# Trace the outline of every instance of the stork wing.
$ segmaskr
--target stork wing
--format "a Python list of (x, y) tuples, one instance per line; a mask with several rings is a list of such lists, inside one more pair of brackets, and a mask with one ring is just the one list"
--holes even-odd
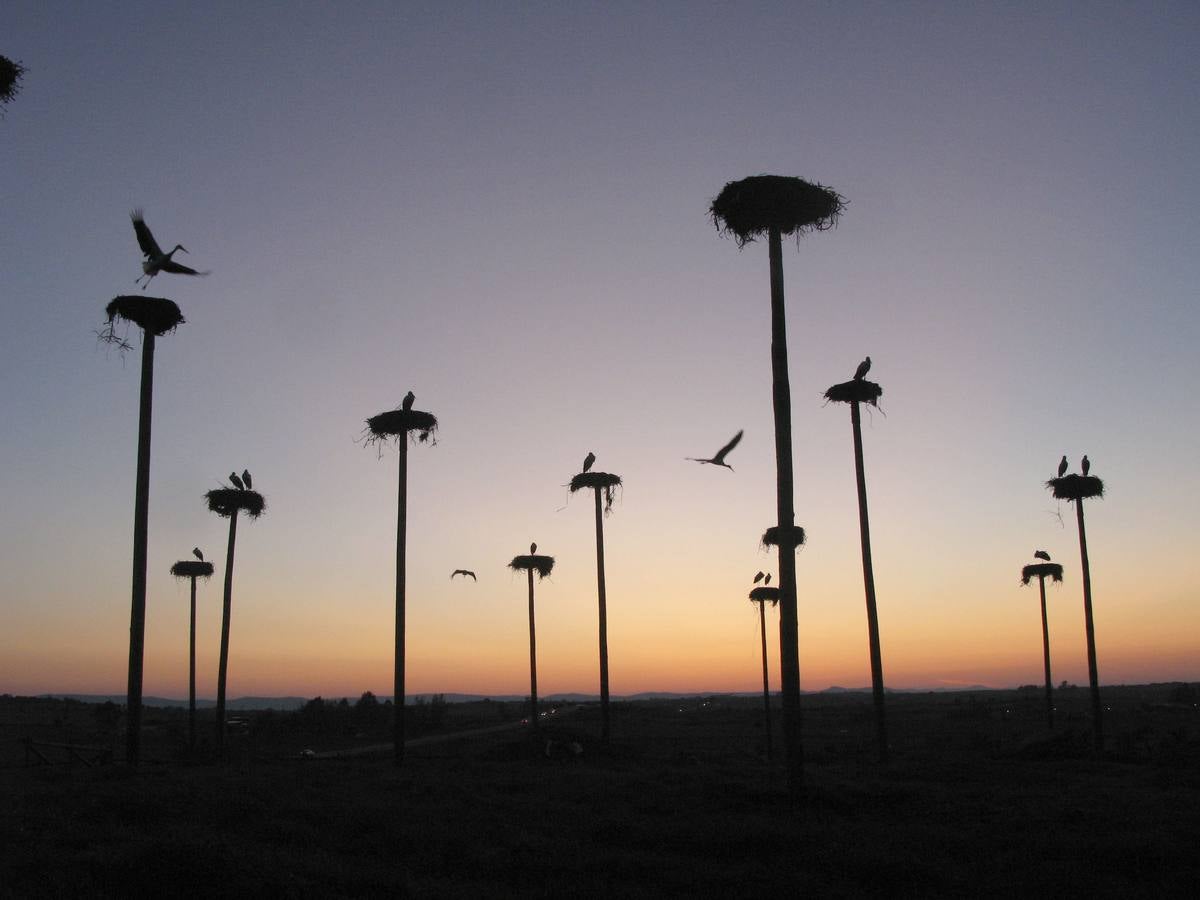
[(148, 258), (161, 257), (163, 253), (145, 222), (141, 210), (137, 209), (130, 214), (137, 241), (144, 255)]
[(743, 437), (744, 430), (741, 430), (723, 447), (714, 455), (713, 462), (718, 463), (722, 462), (727, 454), (735, 448)]
[(166, 272), (197, 276), (205, 276), (209, 274), (207, 271), (200, 272), (184, 265), (175, 262), (171, 260), (167, 260), (161, 265), (160, 270)]

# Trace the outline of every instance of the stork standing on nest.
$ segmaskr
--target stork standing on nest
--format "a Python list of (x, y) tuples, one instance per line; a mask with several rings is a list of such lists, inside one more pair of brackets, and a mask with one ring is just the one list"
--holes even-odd
[(594, 452), (589, 452), (585, 458), (583, 464), (581, 471), (584, 472), (588, 472), (594, 463), (596, 458)]
[(853, 377), (853, 381), (862, 381), (870, 369), (872, 364), (869, 355), (858, 366)]
[(1058, 466), (1057, 473), (1057, 477), (1062, 478), (1067, 471), (1069, 464), (1065, 455), (1063, 455)]
[(243, 480), (235, 472), (231, 472), (229, 476), (229, 480), (234, 487), (239, 490), (245, 490), (247, 486)]
[(208, 272), (201, 272), (173, 261), (172, 256), (176, 251), (190, 252), (179, 243), (170, 252), (163, 252), (144, 220), (142, 212), (139, 208), (131, 213), (131, 218), (138, 244), (145, 258), (142, 264), (143, 274), (134, 283), (144, 282), (141, 289), (145, 290), (152, 278), (160, 272), (198, 276), (205, 276)]
[(1051, 558), (1047, 551), (1043, 550), (1036, 550), (1033, 555), (1036, 558), (1041, 559), (1047, 562), (1051, 562)]

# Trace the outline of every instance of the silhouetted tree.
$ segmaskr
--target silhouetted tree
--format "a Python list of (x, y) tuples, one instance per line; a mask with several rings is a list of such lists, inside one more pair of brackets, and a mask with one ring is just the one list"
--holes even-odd
[(126, 295), (116, 297), (106, 306), (107, 324), (99, 333), (100, 340), (127, 350), (131, 345), (116, 335), (115, 328), (120, 319), (140, 327), (143, 335), (134, 520), (130, 641), (127, 686), (126, 759), (130, 765), (138, 765), (140, 753), (146, 593), (148, 520), (154, 357), (156, 338), (173, 330), (185, 321), (177, 305), (168, 299)]
[(762, 662), (763, 690), (767, 759), (773, 759), (773, 742), (769, 682), (769, 675), (767, 649), (765, 615), (765, 606), (768, 601), (774, 608), (779, 604), (779, 591), (777, 587), (760, 585), (753, 588), (749, 594), (749, 599), (758, 604), (759, 609)]
[(189, 673), (189, 752), (195, 752), (196, 727), (196, 583), (198, 578), (210, 578), (214, 570), (210, 561), (182, 560), (172, 564), (171, 573), (174, 577), (190, 579)]
[[(790, 386), (788, 367), (781, 236), (828, 229), (835, 224), (845, 201), (831, 189), (796, 178), (762, 175), (728, 183), (711, 203), (710, 212), (719, 231), (732, 234), (740, 248), (762, 235), (768, 236), (771, 296), (772, 345), (771, 349), (777, 480), (777, 523), (786, 538), (794, 524), (793, 477), (791, 443)], [(803, 767), (795, 561), (794, 546), (779, 545), (779, 577), (781, 624), (781, 686), (788, 785), (793, 797), (803, 790)]]
[(569, 486), (571, 494), (586, 488), (594, 490), (599, 624), (600, 686), (602, 720), (601, 739), (603, 743), (608, 743), (610, 735), (609, 680), (607, 628), (607, 616), (603, 529), (603, 516), (611, 511), (615, 489), (622, 484), (621, 478), (613, 473), (586, 471), (573, 476)]
[(554, 557), (533, 554), (537, 544), (531, 544), (531, 554), (515, 556), (508, 565), (513, 570), (526, 572), (528, 585), (528, 604), (530, 671), (531, 688), (530, 693), (530, 724), (533, 729), (538, 729), (538, 704), (536, 662), (535, 600), (533, 575), (536, 571), (540, 581), (552, 572), (555, 562)]
[(1054, 729), (1054, 713), (1046, 599), (1045, 580), (1049, 576), (1055, 583), (1061, 583), (1063, 578), (1063, 567), (1056, 563), (1029, 564), (1022, 568), (1021, 585), (1028, 585), (1035, 576), (1039, 582), (1044, 661), (1045, 695), (1048, 727)]
[(1090, 569), (1087, 547), (1083, 503), (1085, 499), (1104, 497), (1104, 484), (1098, 477), (1071, 473), (1048, 480), (1046, 484), (1056, 499), (1074, 501), (1076, 509), (1082, 569), (1086, 636), (1093, 722), (1093, 738), (1095, 748), (1100, 751), (1103, 747), (1102, 707), (1099, 690), (1091, 589)]
[[(888, 754), (884, 685), (881, 657), (881, 649), (873, 569), (861, 433), (860, 404), (865, 403), (875, 406), (882, 393), (881, 386), (862, 377), (857, 377), (850, 381), (833, 385), (824, 394), (826, 401), (850, 405), (860, 527), (860, 542), (866, 604), (873, 697), (876, 716), (878, 750), (881, 762), (887, 762)], [(869, 368), (869, 361), (859, 368)]]
[(405, 609), (406, 553), (407, 459), (410, 436), (415, 436), (421, 442), (427, 442), (435, 434), (438, 424), (436, 417), (430, 413), (412, 409), (413, 395), (410, 390), (401, 407), (373, 416), (367, 420), (367, 443), (394, 440), (398, 451), (398, 484), (396, 552), (394, 687), (393, 726), (394, 761), (397, 766), (403, 762), (405, 733)]
[(218, 752), (222, 751), (226, 726), (226, 691), (234, 563), (238, 513), (244, 511), (250, 519), (257, 519), (265, 510), (265, 499), (258, 491), (236, 488), (221, 488), (208, 491), (205, 496), (209, 511), (229, 519), (229, 527), (225, 573), (216, 706), (216, 745)]

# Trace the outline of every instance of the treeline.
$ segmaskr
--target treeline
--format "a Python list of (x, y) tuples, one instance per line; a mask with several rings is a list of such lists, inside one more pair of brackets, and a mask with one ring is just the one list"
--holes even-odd
[[(254, 732), (262, 734), (285, 734), (367, 736), (387, 738), (390, 734), (394, 706), (390, 698), (381, 701), (369, 690), (353, 703), (346, 698), (326, 700), (318, 695), (295, 711), (266, 710), (255, 714), (253, 722)], [(434, 733), (444, 728), (448, 703), (441, 694), (435, 694), (428, 698), (420, 697), (404, 706), (406, 729), (413, 734)]]

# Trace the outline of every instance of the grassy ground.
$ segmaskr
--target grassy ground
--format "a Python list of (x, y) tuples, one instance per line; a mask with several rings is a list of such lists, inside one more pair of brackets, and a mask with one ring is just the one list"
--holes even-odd
[(585, 708), (546, 730), (556, 740), (579, 740), (583, 754), (545, 757), (543, 741), (502, 734), (412, 748), (399, 771), (384, 757), (308, 761), (277, 755), (246, 755), (226, 765), (64, 766), (0, 769), (0, 893), (13, 896), (412, 896), (547, 897), (760, 896), (771, 890), (827, 896), (964, 896), (995, 895), (1192, 896), (1200, 880), (1200, 736), (1195, 707), (1133, 688), (1110, 690), (1109, 748), (1099, 757), (1089, 752), (1084, 693), (1060, 697), (1060, 727), (1047, 738), (1038, 698), (1028, 692), (895, 696), (889, 708), (895, 758), (885, 770), (874, 764), (869, 697), (806, 697), (807, 794), (798, 805), (786, 798), (780, 765), (764, 760), (760, 709), (748, 699), (621, 704), (615, 709), (612, 747), (597, 744), (598, 712)]

